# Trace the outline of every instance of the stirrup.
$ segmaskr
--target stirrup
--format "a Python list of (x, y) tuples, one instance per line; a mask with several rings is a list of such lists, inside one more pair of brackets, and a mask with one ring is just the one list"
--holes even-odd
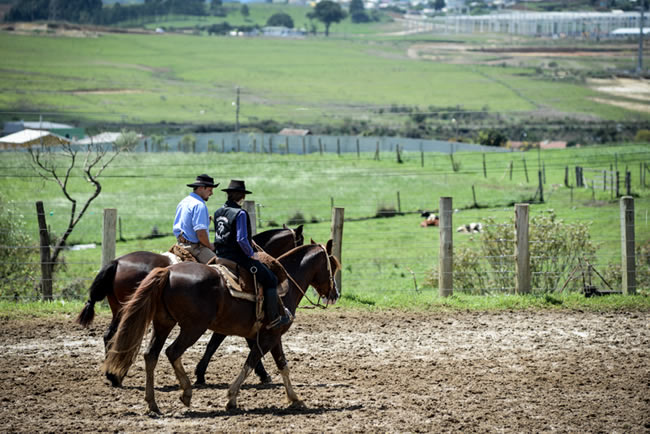
[(269, 323), (266, 327), (266, 329), (273, 329), (281, 327), (290, 324), (293, 320), (293, 318), (291, 314), (288, 310), (289, 309), (285, 308), (285, 315), (283, 315), (279, 316)]

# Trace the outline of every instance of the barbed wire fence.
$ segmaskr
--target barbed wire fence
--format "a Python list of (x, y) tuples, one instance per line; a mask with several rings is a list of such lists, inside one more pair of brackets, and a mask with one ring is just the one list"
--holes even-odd
[[(446, 205), (440, 202), (440, 227), (419, 227), (420, 217), (413, 219), (413, 226), (402, 230), (385, 231), (365, 237), (338, 235), (329, 230), (333, 219), (309, 226), (313, 234), (306, 234), (321, 241), (331, 237), (338, 237), (343, 269), (341, 274), (342, 286), (357, 294), (372, 293), (416, 293), (436, 290), (444, 296), (457, 292), (480, 294), (513, 293), (545, 293), (581, 289), (587, 284), (603, 286), (597, 275), (606, 276), (608, 285), (629, 294), (636, 293), (637, 274), (648, 273), (649, 251), (637, 249), (648, 240), (634, 240), (634, 226), (647, 223), (648, 209), (634, 209), (634, 198), (622, 196), (619, 216), (612, 216), (618, 227), (608, 229), (611, 235), (599, 241), (621, 246), (620, 254), (596, 254), (594, 247), (583, 243), (584, 251), (573, 251), (561, 248), (563, 242), (570, 246), (578, 245), (557, 238), (568, 235), (581, 238), (590, 219), (578, 217), (561, 221), (569, 227), (568, 232), (550, 233), (557, 230), (557, 222), (552, 211), (540, 210), (528, 216), (528, 204), (517, 204), (513, 207), (490, 210), (490, 217), (483, 220), (479, 232), (467, 233), (463, 213), (451, 206), (452, 200)], [(19, 259), (18, 253), (4, 259), (3, 266), (10, 268), (19, 266), (29, 271), (18, 275), (5, 274), (1, 282), (3, 289), (1, 297), (6, 300), (33, 300), (43, 298), (77, 299), (86, 297), (88, 287), (103, 263), (128, 252), (119, 244), (118, 210), (107, 210), (113, 217), (112, 229), (103, 232), (101, 247), (103, 253), (101, 262), (76, 255), (74, 260), (63, 260), (53, 277), (42, 276), (39, 271), (46, 256), (39, 258), (38, 253), (47, 250), (49, 246), (3, 245), (3, 249), (15, 252), (30, 252), (29, 259)], [(340, 227), (347, 226), (350, 233), (364, 229), (348, 227), (352, 225), (364, 227), (368, 220), (341, 220)], [(43, 279), (51, 279), (53, 294), (43, 294)], [(71, 249), (100, 248), (92, 245), (81, 245)], [(173, 237), (167, 236), (170, 245), (174, 242)]]

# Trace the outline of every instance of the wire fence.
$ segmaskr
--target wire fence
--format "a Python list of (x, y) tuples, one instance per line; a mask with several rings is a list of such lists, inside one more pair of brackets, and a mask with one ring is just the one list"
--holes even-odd
[[(441, 244), (440, 227), (419, 227), (423, 218), (414, 212), (393, 217), (346, 221), (342, 244), (342, 274), (343, 290), (356, 295), (433, 292), (439, 291)], [(583, 290), (586, 284), (618, 290), (622, 288), (621, 214), (615, 211), (611, 217), (613, 227), (593, 239), (590, 233), (598, 233), (598, 228), (590, 228), (591, 219), (587, 217), (559, 218), (551, 210), (538, 210), (530, 214), (530, 290), (535, 293)], [(517, 242), (514, 207), (489, 210), (481, 220), (480, 232), (466, 233), (467, 219), (477, 216), (457, 209), (448, 213), (453, 225), (453, 291), (477, 294), (510, 293), (517, 291)], [(39, 251), (39, 245), (0, 245), (0, 250), (11, 252), (2, 259), (1, 298), (8, 300), (34, 300), (42, 297)], [(101, 266), (101, 246), (97, 243), (73, 246), (66, 250), (53, 278), (53, 298), (87, 298), (87, 290)], [(635, 261), (638, 290), (647, 290), (650, 283), (650, 248), (648, 240), (637, 236)], [(174, 243), (174, 237), (168, 235), (139, 242), (117, 242), (116, 249), (117, 257), (135, 250), (164, 251)], [(331, 236), (330, 220), (308, 224), (305, 230), (307, 241), (310, 237), (322, 243)], [(647, 208), (632, 210), (637, 233), (647, 233)], [(12, 229), (3, 227), (0, 231), (8, 231)], [(101, 233), (101, 222), (96, 230)], [(36, 240), (39, 234), (32, 234)]]

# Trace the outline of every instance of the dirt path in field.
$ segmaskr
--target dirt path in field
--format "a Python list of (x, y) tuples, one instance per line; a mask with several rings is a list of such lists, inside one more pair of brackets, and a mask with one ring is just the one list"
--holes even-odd
[[(573, 312), (436, 313), (364, 313), (330, 310), (324, 312), (302, 311), (284, 341), (295, 388), (308, 407), (294, 410), (287, 407), (281, 382), (270, 357), (265, 360), (275, 382), (270, 386), (260, 386), (256, 378), (248, 378), (239, 397), (240, 410), (229, 413), (224, 410), (227, 384), (235, 378), (245, 357), (242, 339), (227, 338), (208, 369), (207, 386), (195, 389), (190, 409), (181, 404), (176, 380), (164, 353), (156, 369), (156, 395), (164, 416), (148, 416), (143, 396), (143, 362), (140, 356), (121, 389), (110, 388), (99, 372), (103, 349), (101, 336), (109, 318), (101, 316), (90, 330), (81, 329), (66, 318), (0, 321), (0, 431), (157, 431), (226, 431), (365, 432), (369, 431), (412, 432), (646, 432), (650, 431), (650, 313), (597, 314)], [(192, 372), (209, 336), (205, 336), (183, 357), (187, 372)]]

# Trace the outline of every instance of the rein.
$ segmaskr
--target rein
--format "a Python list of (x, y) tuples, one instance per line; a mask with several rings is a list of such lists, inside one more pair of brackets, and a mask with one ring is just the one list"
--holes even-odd
[[(320, 293), (317, 303), (313, 302), (306, 293), (301, 287), (288, 272), (286, 274), (288, 278), (299, 290), (307, 300), (311, 303), (313, 307), (302, 307), (305, 308), (311, 308), (318, 307), (323, 309), (327, 309), (327, 305), (322, 305), (320, 302), (321, 298)], [(323, 250), (326, 257), (326, 261), (330, 278), (330, 290), (334, 284), (334, 280), (330, 262), (329, 257), (325, 248), (323, 245), (319, 245)]]

